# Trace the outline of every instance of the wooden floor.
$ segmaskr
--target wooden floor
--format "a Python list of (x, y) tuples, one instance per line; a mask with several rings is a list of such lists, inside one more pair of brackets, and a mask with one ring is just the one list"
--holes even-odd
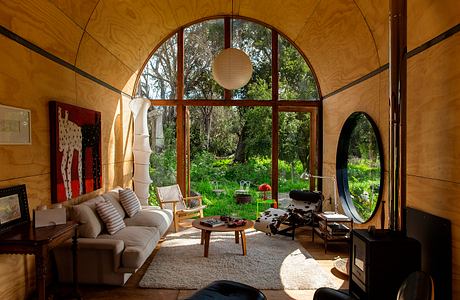
[[(172, 300), (182, 299), (186, 298), (195, 292), (195, 290), (148, 289), (138, 287), (139, 282), (143, 276), (147, 268), (161, 246), (161, 241), (158, 246), (140, 269), (134, 274), (130, 278), (126, 284), (122, 287), (100, 286), (80, 285), (80, 291), (84, 299), (105, 299), (109, 300), (124, 299), (139, 299)], [(343, 275), (334, 268), (332, 262), (334, 258), (338, 256), (343, 257), (348, 257), (348, 246), (345, 244), (333, 244), (328, 245), (328, 252), (325, 254), (323, 242), (319, 237), (315, 236), (315, 242), (311, 243), (311, 230), (308, 228), (303, 228), (296, 231), (296, 239), (318, 262), (324, 270), (331, 273), (341, 287), (341, 289), (348, 289), (348, 283), (347, 277)], [(314, 290), (262, 290), (269, 300), (279, 300), (298, 299), (306, 300), (313, 299)], [(182, 230), (191, 226), (191, 222), (182, 224)]]

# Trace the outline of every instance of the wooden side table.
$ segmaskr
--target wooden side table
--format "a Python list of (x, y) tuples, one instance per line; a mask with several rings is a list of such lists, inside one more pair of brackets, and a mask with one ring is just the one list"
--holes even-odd
[(74, 293), (73, 298), (81, 298), (78, 291), (77, 252), (77, 230), (78, 224), (70, 221), (65, 224), (38, 228), (34, 228), (31, 222), (25, 224), (16, 226), (0, 235), (0, 254), (31, 254), (35, 255), (36, 273), (36, 281), (38, 296), (39, 300), (46, 300), (46, 278), (49, 254), (52, 249), (68, 239), (72, 238), (73, 270), (73, 283)]
[[(314, 237), (315, 233), (319, 235), (323, 240), (325, 248), (325, 253), (327, 253), (327, 247), (328, 243), (351, 243), (350, 234), (353, 229), (353, 220), (347, 216), (343, 215), (336, 214), (332, 215), (328, 215), (323, 213), (314, 213), (314, 217), (318, 222), (318, 227), (312, 227), (312, 242), (314, 242)], [(329, 223), (337, 223), (341, 224), (348, 225), (349, 230), (345, 233), (337, 235), (331, 233), (328, 229)]]

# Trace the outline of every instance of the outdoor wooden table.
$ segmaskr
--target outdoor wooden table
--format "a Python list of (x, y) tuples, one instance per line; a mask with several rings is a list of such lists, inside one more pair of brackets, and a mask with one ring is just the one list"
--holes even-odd
[(196, 228), (201, 230), (201, 244), (204, 245), (204, 257), (208, 257), (209, 251), (210, 237), (212, 232), (235, 232), (235, 243), (238, 244), (241, 236), (241, 244), (242, 248), (243, 256), (245, 256), (247, 252), (246, 247), (246, 239), (245, 230), (248, 229), (253, 228), (254, 222), (250, 220), (246, 220), (246, 224), (242, 226), (232, 227), (226, 225), (211, 227), (200, 224), (202, 220), (214, 218), (219, 220), (220, 216), (211, 216), (213, 217), (208, 217), (196, 219), (192, 222), (192, 226)]

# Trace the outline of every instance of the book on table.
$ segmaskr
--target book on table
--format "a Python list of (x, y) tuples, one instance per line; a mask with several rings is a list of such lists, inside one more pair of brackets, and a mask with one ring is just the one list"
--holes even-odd
[(351, 230), (346, 225), (339, 223), (333, 222), (335, 223), (329, 223), (327, 227), (328, 232), (333, 235), (346, 235)]
[(217, 219), (206, 219), (201, 221), (200, 220), (200, 224), (205, 226), (212, 227), (222, 226), (225, 225), (225, 222)]
[(351, 219), (347, 216), (345, 215), (332, 212), (323, 212), (322, 214), (325, 219), (329, 221), (351, 221)]

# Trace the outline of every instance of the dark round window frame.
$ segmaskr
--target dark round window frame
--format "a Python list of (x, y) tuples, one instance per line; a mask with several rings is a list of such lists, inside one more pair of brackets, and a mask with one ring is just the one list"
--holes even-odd
[[(346, 215), (351, 216), (355, 223), (365, 223), (372, 219), (375, 215), (381, 202), (383, 192), (384, 178), (384, 164), (383, 145), (379, 130), (376, 124), (373, 120), (367, 113), (359, 111), (353, 113), (348, 117), (343, 126), (339, 138), (336, 159), (336, 173), (339, 197)], [(350, 138), (353, 131), (356, 126), (359, 115), (364, 115), (371, 125), (375, 135), (379, 152), (380, 164), (380, 178), (379, 193), (376, 206), (368, 220), (363, 220), (355, 208), (350, 195), (348, 181), (348, 174), (347, 169)]]

